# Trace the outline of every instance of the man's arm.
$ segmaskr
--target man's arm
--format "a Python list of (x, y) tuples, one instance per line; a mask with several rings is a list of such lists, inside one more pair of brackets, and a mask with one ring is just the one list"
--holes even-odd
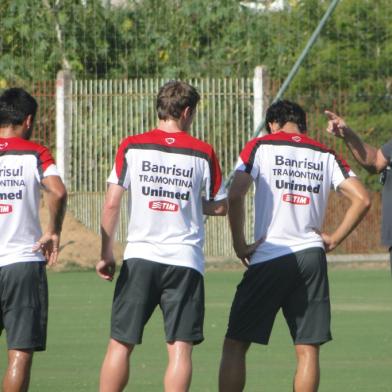
[(50, 175), (42, 180), (42, 184), (45, 192), (44, 195), (49, 212), (49, 220), (47, 228), (32, 250), (36, 251), (41, 250), (49, 266), (56, 263), (57, 261), (59, 251), (61, 231), (66, 209), (67, 197), (67, 193), (64, 184), (59, 176)]
[(101, 228), (101, 259), (96, 266), (97, 275), (106, 280), (112, 281), (115, 271), (115, 262), (113, 252), (113, 248), (116, 231), (120, 213), (121, 203), (122, 196), (125, 190), (122, 186), (114, 184), (110, 184), (106, 193), (106, 195), (102, 213)]
[(245, 266), (248, 267), (250, 257), (262, 241), (261, 239), (252, 244), (247, 245), (245, 238), (244, 226), (245, 218), (245, 207), (244, 209), (246, 195), (253, 181), (252, 177), (248, 173), (237, 171), (234, 176), (229, 192), (229, 209), (228, 214), (234, 249), (238, 257)]
[(388, 165), (388, 161), (383, 154), (381, 150), (363, 142), (359, 136), (350, 128), (347, 125), (343, 119), (334, 113), (329, 111), (324, 111), (328, 118), (327, 132), (343, 139), (357, 161), (370, 173), (379, 173)]
[(202, 203), (203, 209), (203, 213), (204, 215), (217, 216), (224, 216), (227, 214), (228, 208), (228, 204), (227, 199), (223, 199), (218, 201), (207, 201), (207, 200), (203, 198)]
[(366, 214), (371, 205), (370, 197), (366, 189), (358, 179), (354, 177), (350, 177), (342, 182), (339, 186), (339, 190), (351, 203), (344, 216), (343, 219), (335, 231), (331, 234), (322, 233), (322, 237), (324, 241), (325, 248), (327, 252), (331, 251), (337, 247), (354, 229), (360, 222)]

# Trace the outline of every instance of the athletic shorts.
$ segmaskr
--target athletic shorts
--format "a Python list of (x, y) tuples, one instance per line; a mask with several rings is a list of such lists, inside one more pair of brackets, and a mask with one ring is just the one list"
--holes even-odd
[(141, 344), (143, 332), (145, 326), (157, 305), (162, 309), (166, 338), (166, 342), (183, 341), (192, 342), (196, 345), (203, 340), (204, 304), (204, 284), (203, 275), (191, 268), (167, 265), (142, 259), (129, 259), (124, 261), (116, 285), (113, 301), (111, 323), (111, 338), (129, 344)]
[(4, 327), (6, 332), (8, 349), (41, 351), (45, 350), (46, 344), (47, 327), (48, 305), (48, 290), (45, 264), (42, 262), (20, 262), (0, 267), (0, 334)]
[(299, 344), (322, 344), (332, 339), (330, 329), (330, 321), (331, 317), (328, 279), (325, 253), (322, 248), (311, 248), (302, 251), (250, 266), (244, 275), (242, 280), (238, 286), (231, 309), (226, 337), (237, 340), (264, 344), (268, 344), (273, 325), (277, 312), (282, 309), (294, 343)]

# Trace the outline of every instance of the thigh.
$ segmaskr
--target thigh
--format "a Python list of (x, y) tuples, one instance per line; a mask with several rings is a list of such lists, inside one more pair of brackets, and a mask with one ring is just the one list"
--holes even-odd
[(117, 279), (112, 308), (111, 325), (111, 337), (116, 340), (129, 344), (141, 344), (142, 338), (144, 327), (159, 302), (160, 291), (155, 278), (156, 270), (160, 268), (159, 264), (151, 261), (139, 259), (128, 259), (123, 262), (118, 279)]
[(48, 292), (46, 270), (44, 263), (40, 262), (23, 262), (9, 265), (2, 268), (2, 283), (3, 285), (1, 303), (3, 324), (7, 334), (7, 343), (9, 349), (20, 349), (40, 351), (45, 349), (46, 345), (48, 302)]
[(242, 280), (238, 286), (232, 305), (229, 318), (229, 323), (226, 337), (231, 339), (264, 344), (268, 344), (270, 336), (276, 315), (288, 293), (292, 284), (293, 277), (296, 273), (296, 266), (294, 256), (290, 254), (252, 266), (245, 272)]
[(283, 305), (283, 312), (289, 327), (294, 343), (299, 344), (321, 344), (331, 340), (330, 324), (331, 316), (330, 306), (329, 287), (327, 272), (327, 265), (325, 253), (322, 248), (312, 248), (296, 253), (298, 269), (298, 275), (295, 288), (291, 292), (287, 299)]
[(167, 342), (183, 341), (195, 344), (201, 343), (204, 338), (203, 334), (204, 312), (204, 280), (202, 275), (197, 271), (191, 268), (172, 266), (165, 266), (165, 272), (161, 277), (162, 281), (161, 285), (163, 289), (160, 301), (160, 306), (162, 310), (164, 319), (166, 338)]

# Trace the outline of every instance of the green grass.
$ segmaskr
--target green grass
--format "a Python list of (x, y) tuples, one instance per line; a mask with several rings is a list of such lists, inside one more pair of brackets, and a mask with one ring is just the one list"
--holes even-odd
[[(330, 279), (333, 315), (332, 323), (333, 341), (321, 348), (322, 374), (320, 392), (385, 392), (392, 392), (392, 281), (387, 270), (351, 270), (330, 268)], [(49, 273), (50, 307), (47, 352), (35, 354), (30, 392), (90, 392), (98, 390), (98, 376), (109, 335), (110, 309), (114, 284), (103, 282), (91, 272)], [(206, 273), (206, 298), (205, 341), (194, 349), (194, 370), (191, 391), (198, 392), (216, 391), (222, 340), (225, 332), (229, 308), (236, 285), (241, 277), (241, 271), (211, 271)], [(252, 346), (247, 357), (247, 370), (248, 374), (246, 391), (258, 391), (275, 392), (290, 391), (295, 364), (294, 350), (283, 317), (278, 315), (269, 346)], [(131, 380), (127, 390), (148, 392), (162, 391), (162, 379), (166, 363), (166, 356), (161, 313), (157, 310), (145, 330), (143, 344), (134, 351), (132, 361)], [(4, 372), (6, 361), (4, 333), (0, 340), (0, 373)]]

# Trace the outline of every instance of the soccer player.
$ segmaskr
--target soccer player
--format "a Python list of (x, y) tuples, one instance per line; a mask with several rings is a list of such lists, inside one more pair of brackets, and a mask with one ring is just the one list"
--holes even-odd
[[(46, 342), (48, 302), (47, 282), (45, 266), (54, 264), (58, 256), (60, 236), (66, 205), (66, 190), (57, 170), (53, 159), (47, 148), (29, 141), (32, 132), (37, 106), (35, 99), (22, 88), (12, 88), (3, 92), (0, 98), (0, 315), (0, 332), (4, 328), (7, 336), (8, 354), (8, 366), (3, 379), (3, 392), (28, 391), (33, 352), (45, 350)], [(46, 231), (42, 234), (39, 219), (40, 190), (41, 186), (44, 191), (50, 218)]]
[(114, 167), (108, 179), (109, 184), (103, 209), (101, 259), (95, 267), (99, 276), (107, 280), (112, 280), (115, 268), (112, 248), (120, 209), (120, 202), (125, 190), (129, 191), (129, 221), (127, 242), (122, 266), (115, 290), (111, 317), (111, 336), (100, 374), (100, 392), (114, 392), (124, 390), (129, 378), (129, 359), (135, 345), (141, 343), (144, 327), (157, 305), (162, 309), (164, 319), (168, 356), (168, 364), (164, 379), (165, 391), (189, 391), (192, 372), (192, 347), (203, 340), (204, 300), (203, 272), (204, 268), (203, 244), (204, 238), (203, 215), (225, 215), (227, 211), (226, 191), (222, 182), (220, 167), (212, 147), (188, 134), (200, 97), (195, 88), (184, 82), (172, 81), (162, 86), (157, 96), (156, 107), (159, 120), (157, 128), (142, 134), (126, 138), (121, 144), (116, 155)]
[[(235, 252), (247, 269), (238, 287), (232, 304), (226, 336), (224, 341), (219, 380), (220, 392), (242, 391), (245, 384), (245, 363), (246, 353), (251, 343), (268, 344), (276, 313), (282, 309), (295, 346), (297, 365), (293, 388), (297, 392), (317, 391), (319, 381), (319, 346), (331, 339), (330, 324), (330, 303), (325, 252), (333, 250), (343, 241), (362, 219), (370, 206), (369, 194), (344, 161), (340, 159), (329, 149), (306, 135), (306, 114), (298, 104), (285, 100), (276, 102), (269, 107), (266, 114), (267, 131), (271, 134), (251, 140), (241, 152), (229, 194), (229, 219)], [(342, 221), (333, 233), (329, 234), (321, 232), (324, 214), (331, 185), (349, 199), (350, 204)], [(244, 232), (244, 199), (253, 181), (255, 185), (255, 243), (246, 244)]]
[(381, 173), (380, 180), (383, 185), (382, 198), (382, 236), (381, 240), (384, 245), (388, 247), (390, 255), (391, 275), (392, 273), (392, 176), (391, 172), (392, 162), (392, 139), (379, 148), (374, 147), (362, 141), (360, 137), (345, 123), (344, 119), (334, 113), (326, 110), (325, 112), (329, 119), (327, 129), (328, 132), (343, 139), (357, 161), (362, 166), (371, 174)]

